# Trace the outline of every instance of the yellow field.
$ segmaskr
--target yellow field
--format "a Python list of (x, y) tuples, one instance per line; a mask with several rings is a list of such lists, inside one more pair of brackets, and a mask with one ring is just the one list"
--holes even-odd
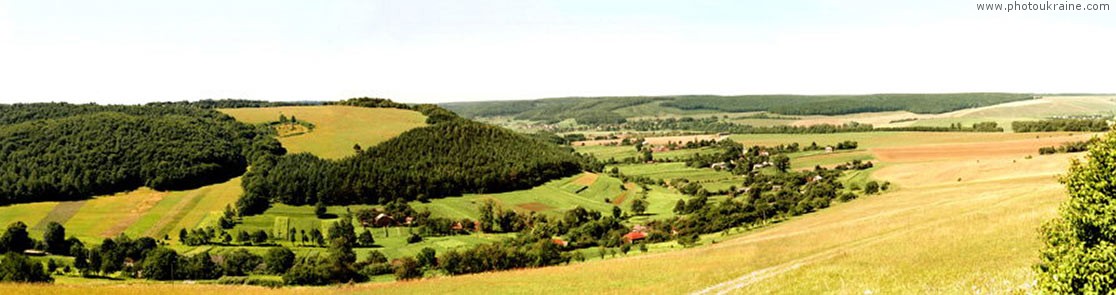
[(321, 157), (335, 159), (352, 155), (354, 143), (366, 148), (387, 140), (407, 130), (425, 125), (425, 116), (417, 112), (390, 108), (369, 108), (346, 106), (296, 106), (294, 107), (257, 108), (222, 109), (221, 111), (241, 121), (254, 124), (277, 121), (280, 114), (312, 123), (316, 126), (311, 132), (300, 135), (279, 138), (280, 143), (291, 153), (308, 152)]

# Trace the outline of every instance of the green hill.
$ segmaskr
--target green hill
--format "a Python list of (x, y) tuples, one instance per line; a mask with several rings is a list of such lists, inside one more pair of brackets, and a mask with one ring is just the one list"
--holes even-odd
[(92, 196), (127, 191), (146, 186), (159, 190), (186, 189), (225, 181), (244, 172), (250, 159), (262, 154), (283, 153), (282, 148), (262, 130), (236, 121), (213, 110), (187, 106), (108, 106), (56, 104), (0, 105), (0, 121), (9, 125), (0, 125), (0, 203), (85, 199)]
[(291, 205), (313, 204), (319, 201), (329, 204), (383, 204), (395, 199), (412, 200), (459, 195), (470, 192), (485, 193), (527, 189), (553, 179), (581, 172), (580, 160), (571, 151), (503, 128), (461, 119), (457, 119), (410, 130), (394, 138), (361, 152), (356, 156), (336, 161), (325, 160), (308, 154), (297, 154), (274, 158), (254, 168), (244, 179), (246, 194), (237, 205), (246, 213), (261, 212), (271, 200)]

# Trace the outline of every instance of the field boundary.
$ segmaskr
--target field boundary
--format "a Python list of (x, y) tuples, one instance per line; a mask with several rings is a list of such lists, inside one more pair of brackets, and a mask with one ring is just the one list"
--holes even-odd
[(182, 199), (177, 202), (174, 207), (171, 208), (170, 211), (157, 221), (156, 224), (144, 232), (145, 237), (146, 236), (158, 237), (166, 234), (170, 231), (170, 227), (179, 223), (184, 218), (187, 213), (197, 206), (201, 199), (201, 191), (193, 191), (192, 193), (184, 195)]

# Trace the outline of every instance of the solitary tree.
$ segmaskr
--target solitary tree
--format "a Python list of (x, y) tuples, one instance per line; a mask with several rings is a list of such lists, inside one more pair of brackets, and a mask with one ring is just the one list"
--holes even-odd
[(72, 254), (74, 258), (73, 265), (78, 271), (84, 275), (89, 267), (88, 256), (86, 249), (84, 247), (77, 245), (73, 245), (70, 250), (71, 256)]
[(374, 245), (375, 241), (373, 236), (370, 230), (366, 228), (357, 238), (357, 244), (362, 247), (370, 247)]
[(866, 194), (874, 194), (878, 192), (879, 192), (879, 184), (875, 181), (871, 181), (867, 182), (864, 188), (865, 195)]
[(7, 252), (12, 252), (21, 253), (32, 246), (32, 242), (28, 235), (26, 224), (20, 221), (16, 221), (8, 226), (6, 230), (0, 238), (0, 253)]
[(646, 199), (644, 198), (638, 198), (634, 200), (633, 200), (630, 206), (631, 206), (631, 211), (636, 215), (641, 215), (646, 211), (647, 207), (648, 204)]
[(315, 205), (315, 213), (318, 218), (324, 218), (327, 212), (327, 209), (324, 203), (320, 200), (318, 200), (318, 201)]
[(64, 255), (68, 255), (69, 246), (66, 242), (65, 237), (65, 228), (57, 222), (52, 221), (47, 226), (43, 236), (43, 242), (47, 247), (47, 251), (53, 254)]
[(283, 274), (294, 264), (295, 254), (290, 250), (284, 247), (275, 247), (268, 250), (267, 254), (264, 258), (264, 261), (267, 267), (267, 271), (272, 274)]
[(790, 168), (790, 161), (789, 157), (785, 155), (780, 154), (772, 157), (772, 161), (774, 166), (780, 171), (785, 172)]

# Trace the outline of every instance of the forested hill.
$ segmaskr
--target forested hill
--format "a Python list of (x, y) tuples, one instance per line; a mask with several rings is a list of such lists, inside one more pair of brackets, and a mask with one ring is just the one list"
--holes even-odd
[(555, 178), (576, 174), (582, 170), (584, 160), (568, 149), (499, 127), (458, 118), (453, 113), (434, 106), (427, 106), (421, 111), (432, 119), (433, 125), (410, 130), (394, 138), (344, 159), (333, 161), (318, 158), (309, 154), (297, 154), (270, 158), (256, 166), (244, 178), (245, 195), (238, 202), (239, 213), (248, 215), (262, 212), (272, 201), (296, 205), (321, 203), (330, 204), (382, 204), (395, 200), (419, 200), (472, 193), (485, 193), (516, 190), (533, 187)]
[(83, 199), (91, 196), (125, 191), (145, 186), (160, 190), (190, 188), (222, 181), (243, 173), (250, 160), (264, 154), (282, 154), (284, 150), (265, 130), (238, 122), (216, 111), (187, 105), (167, 106), (109, 106), (48, 103), (40, 104), (0, 105), (0, 204), (24, 202)]
[(654, 115), (658, 112), (678, 112), (700, 110), (715, 112), (739, 112), (762, 111), (790, 115), (835, 115), (868, 112), (895, 111), (908, 111), (916, 113), (941, 113), (1034, 98), (1033, 94), (1001, 93), (953, 93), (949, 94), (894, 94), (806, 96), (802, 95), (757, 95), (723, 96), (701, 95), (642, 97), (579, 97), (530, 100), (446, 103), (441, 105), (466, 117), (510, 116), (520, 119), (553, 122), (572, 118), (583, 124), (616, 123), (624, 121), (625, 115)]

